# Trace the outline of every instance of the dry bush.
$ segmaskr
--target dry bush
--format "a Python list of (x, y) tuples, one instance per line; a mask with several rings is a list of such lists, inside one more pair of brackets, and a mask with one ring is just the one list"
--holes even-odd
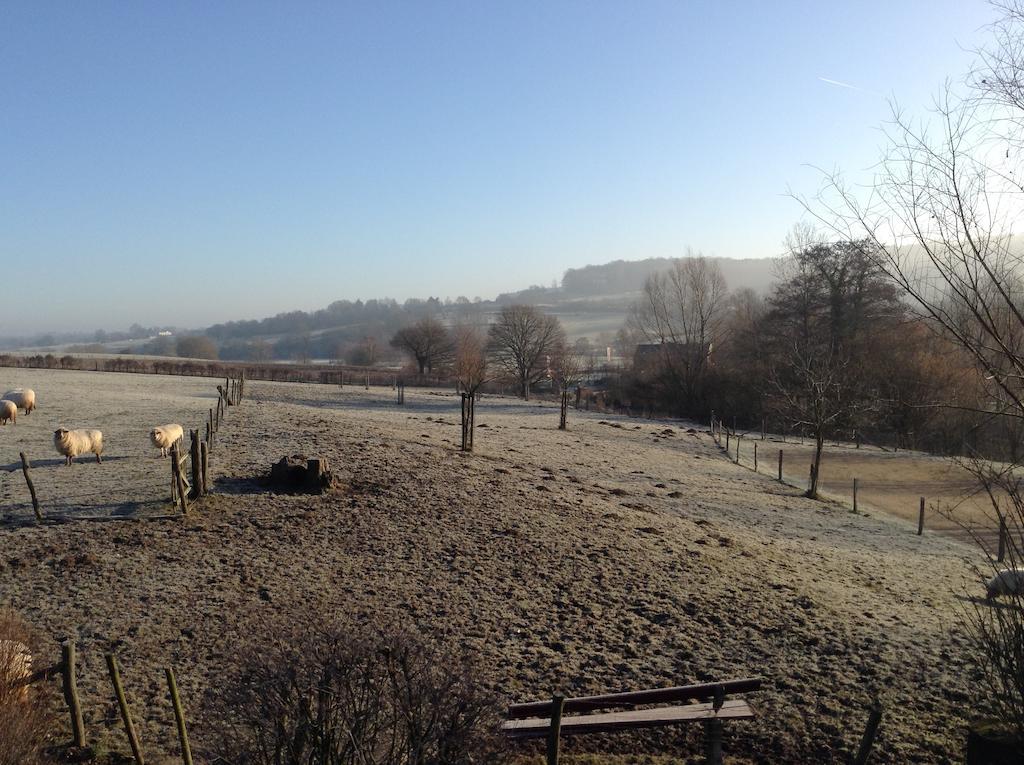
[(219, 749), (221, 762), (266, 765), (457, 765), (503, 762), (497, 700), (473, 682), (467, 663), (445, 656), (410, 634), (361, 628), (325, 630), (311, 636), (279, 635), (273, 643), (255, 650), (243, 660), (238, 680), (229, 685), (220, 699), (223, 724)]
[(0, 640), (12, 642), (0, 645), (0, 765), (30, 765), (44, 761), (43, 751), (55, 726), (52, 711), (52, 690), (47, 682), (36, 683), (27, 689), (15, 681), (23, 675), (23, 660), (20, 652), (12, 643), (21, 643), (32, 649), (36, 642), (27, 624), (11, 610), (0, 608)]
[[(993, 601), (972, 599), (964, 614), (964, 623), (969, 641), (977, 658), (983, 686), (986, 692), (981, 704), (1005, 730), (1024, 743), (1024, 592), (1017, 591), (1001, 594)], [(1024, 570), (1024, 471), (1019, 463), (1001, 464), (978, 459), (960, 461), (983, 486), (991, 502), (992, 509), (983, 528), (1003, 527), (1002, 544), (967, 523), (960, 524), (973, 538), (985, 557), (985, 564), (977, 569), (980, 577), (986, 580), (1005, 569)]]

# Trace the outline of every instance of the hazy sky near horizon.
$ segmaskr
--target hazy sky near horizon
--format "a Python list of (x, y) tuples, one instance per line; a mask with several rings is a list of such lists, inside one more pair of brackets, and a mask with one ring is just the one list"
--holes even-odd
[(81, 3), (0, 1), (0, 255), (7, 271), (0, 303), (0, 335), (71, 329), (122, 329), (134, 322), (188, 327), (323, 306), (338, 298), (484, 296), (558, 279), (566, 268), (612, 260), (681, 255), (688, 246), (712, 256), (773, 256), (802, 211), (785, 191), (814, 192), (820, 177), (808, 165), (862, 172), (876, 160), (891, 97), (912, 112), (923, 112), (946, 78), (961, 79), (996, 13), (982, 0), (908, 0), (737, 2), (527, 2)]

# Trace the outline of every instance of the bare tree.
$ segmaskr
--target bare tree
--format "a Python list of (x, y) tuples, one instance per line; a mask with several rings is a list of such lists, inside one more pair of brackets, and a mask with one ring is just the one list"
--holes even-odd
[(661, 349), (659, 363), (681, 390), (684, 407), (692, 409), (700, 397), (702, 380), (708, 367), (713, 344), (720, 339), (725, 326), (727, 287), (719, 266), (703, 257), (690, 255), (675, 261), (671, 269), (664, 273), (652, 275), (645, 283), (642, 296), (633, 307), (626, 328)]
[[(1024, 254), (1011, 235), (1024, 201), (1021, 158), (1024, 145), (1024, 4), (1018, 0), (992, 3), (1003, 15), (996, 24), (993, 45), (979, 52), (978, 65), (968, 80), (974, 89), (961, 98), (948, 83), (929, 120), (913, 120), (896, 109), (886, 133), (886, 151), (868, 192), (847, 184), (839, 174), (826, 174), (823, 191), (814, 201), (801, 200), (810, 213), (843, 235), (869, 238), (874, 246), (875, 263), (909, 296), (923, 320), (967, 351), (988, 388), (982, 412), (994, 416), (1024, 420)], [(1020, 649), (1024, 632), (1024, 594), (1017, 593), (1006, 608), (976, 607), (967, 617), (968, 630), (980, 655), (989, 693), (986, 700), (1001, 722), (1024, 741), (1024, 655)], [(990, 570), (1024, 566), (1024, 466), (1019, 462), (1004, 466), (978, 459), (967, 463), (989, 495), (999, 536), (975, 537), (987, 556)]]
[(531, 387), (548, 376), (549, 358), (565, 343), (565, 335), (557, 318), (545, 314), (535, 307), (526, 305), (514, 305), (503, 308), (496, 320), (491, 326), (489, 332), (492, 354), (497, 366), (502, 369), (507, 377), (515, 382), (522, 397), (528, 401)]
[(419, 320), (413, 325), (400, 329), (392, 338), (390, 342), (391, 346), (407, 353), (415, 360), (421, 375), (427, 372), (433, 372), (434, 368), (450, 360), (453, 346), (452, 340), (447, 328), (435, 318), (428, 316)]
[(551, 360), (550, 366), (552, 380), (559, 391), (560, 399), (560, 414), (559, 429), (563, 430), (567, 429), (567, 414), (570, 389), (579, 386), (582, 382), (586, 367), (585, 357), (577, 350), (577, 346), (573, 346), (563, 343), (555, 352)]
[(453, 371), (461, 397), (461, 451), (473, 451), (475, 426), (475, 404), (481, 388), (490, 380), (489, 374), (486, 339), (483, 332), (474, 327), (462, 326), (455, 329), (455, 347)]
[(764, 338), (769, 385), (767, 402), (796, 428), (809, 431), (816, 441), (807, 496), (817, 497), (823, 441), (837, 426), (854, 427), (878, 397), (869, 361), (874, 350), (872, 342), (882, 328), (901, 319), (905, 312), (896, 292), (871, 259), (871, 242), (848, 240), (828, 243), (815, 238), (811, 230), (797, 229), (788, 241), (790, 256), (781, 270), (784, 277), (770, 298)]

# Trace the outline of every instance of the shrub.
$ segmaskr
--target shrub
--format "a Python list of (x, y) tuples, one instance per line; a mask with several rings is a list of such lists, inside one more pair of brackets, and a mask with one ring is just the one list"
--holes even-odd
[(363, 629), (331, 629), (312, 636), (280, 636), (268, 646), (253, 652), (241, 663), (239, 679), (230, 685), (222, 696), (224, 727), (220, 754), (225, 762), (264, 765), (457, 765), (503, 762), (496, 699), (473, 682), (467, 662), (451, 659), (408, 633)]
[[(55, 727), (52, 711), (50, 683), (38, 682), (27, 689), (14, 681), (21, 675), (22, 663), (20, 651), (16, 651), (9, 645), (0, 645), (0, 765), (30, 765), (43, 761), (43, 749), (49, 742), (49, 734)], [(31, 649), (35, 643), (34, 637), (25, 622), (12, 611), (0, 608), (0, 640), (22, 643)]]

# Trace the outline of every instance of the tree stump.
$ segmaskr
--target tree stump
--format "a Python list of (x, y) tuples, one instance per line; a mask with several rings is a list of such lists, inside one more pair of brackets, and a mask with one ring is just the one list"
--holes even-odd
[(338, 483), (331, 473), (327, 460), (323, 458), (307, 458), (302, 455), (285, 456), (272, 466), (269, 481), (270, 488), (275, 491), (293, 494), (323, 494), (334, 488)]

